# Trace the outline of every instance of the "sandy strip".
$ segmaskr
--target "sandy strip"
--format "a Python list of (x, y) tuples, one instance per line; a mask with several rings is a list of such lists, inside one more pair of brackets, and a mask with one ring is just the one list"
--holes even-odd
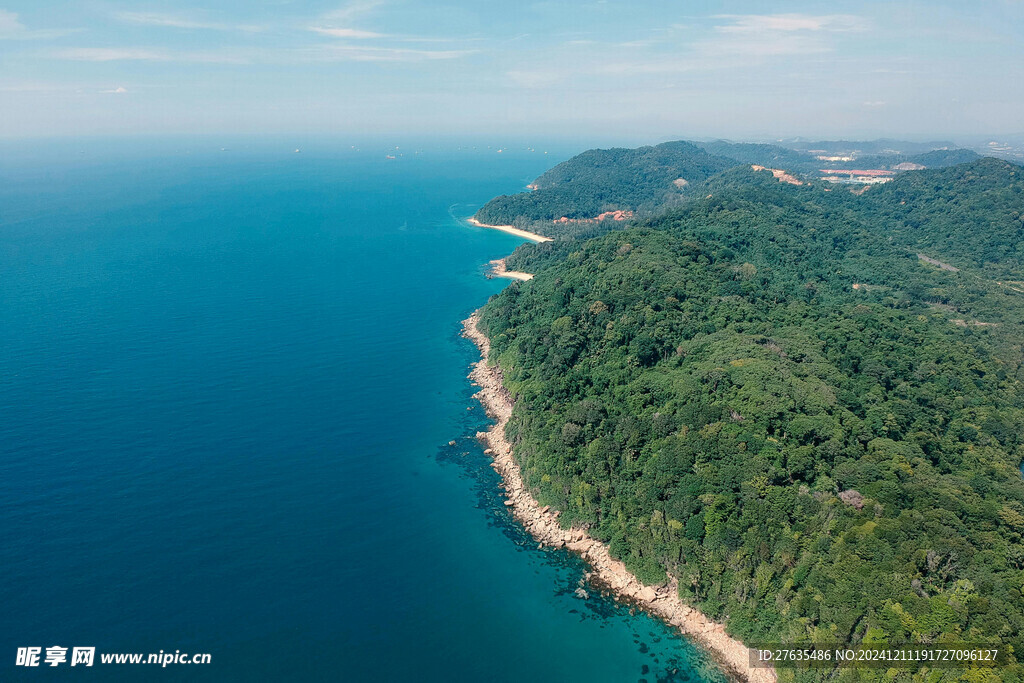
[(535, 233), (519, 229), (511, 225), (494, 225), (482, 223), (474, 218), (470, 217), (466, 221), (474, 226), (494, 229), (515, 235), (539, 243), (552, 241), (552, 239)]
[(535, 274), (518, 271), (513, 271), (507, 270), (505, 258), (490, 261), (489, 263), (492, 267), (488, 274), (492, 277), (507, 278), (523, 281), (531, 280)]
[(774, 683), (777, 679), (774, 670), (751, 667), (749, 649), (741, 642), (727, 635), (722, 624), (717, 624), (679, 599), (676, 583), (653, 587), (645, 586), (619, 561), (612, 558), (607, 547), (580, 528), (562, 529), (557, 520), (560, 513), (539, 505), (525, 486), (520, 469), (512, 454), (512, 447), (505, 437), (505, 427), (511, 415), (513, 404), (512, 397), (502, 384), (501, 368), (487, 364), (490, 348), (489, 340), (478, 328), (479, 314), (475, 313), (465, 321), (463, 334), (477, 345), (481, 353), (481, 360), (474, 365), (470, 378), (482, 389), (475, 395), (496, 422), (487, 432), (478, 432), (477, 437), (487, 444), (486, 454), (492, 456), (494, 468), (501, 474), (508, 499), (505, 503), (514, 515), (539, 542), (558, 548), (567, 548), (581, 555), (592, 566), (591, 580), (604, 585), (648, 612), (661, 618), (706, 648), (727, 673), (736, 678), (754, 683)]

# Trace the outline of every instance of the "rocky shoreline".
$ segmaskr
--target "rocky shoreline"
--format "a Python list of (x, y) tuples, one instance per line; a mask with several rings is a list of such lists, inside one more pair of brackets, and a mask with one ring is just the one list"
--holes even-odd
[(476, 397), (496, 423), (487, 431), (478, 433), (477, 437), (486, 444), (485, 453), (493, 459), (493, 466), (502, 477), (507, 497), (505, 503), (514, 515), (539, 542), (558, 548), (567, 548), (581, 555), (592, 568), (591, 580), (674, 626), (708, 650), (719, 664), (734, 678), (752, 683), (774, 683), (777, 679), (774, 670), (751, 667), (749, 649), (739, 641), (727, 635), (722, 624), (716, 623), (684, 603), (678, 596), (677, 586), (673, 583), (655, 587), (645, 586), (619, 561), (611, 557), (607, 546), (579, 528), (562, 529), (558, 521), (560, 512), (540, 505), (526, 487), (519, 467), (512, 454), (512, 446), (505, 437), (505, 427), (512, 413), (513, 401), (510, 393), (503, 385), (500, 367), (488, 365), (490, 341), (478, 328), (479, 314), (475, 313), (463, 323), (463, 334), (477, 345), (482, 359), (474, 365), (470, 378), (481, 388)]

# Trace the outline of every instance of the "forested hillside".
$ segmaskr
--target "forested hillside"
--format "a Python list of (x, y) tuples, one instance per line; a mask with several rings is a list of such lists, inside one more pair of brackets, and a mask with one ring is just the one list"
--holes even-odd
[(481, 208), (474, 217), (481, 222), (496, 225), (513, 225), (553, 237), (588, 237), (612, 229), (623, 216), (611, 216), (616, 211), (639, 217), (655, 215), (707, 193), (706, 183), (715, 183), (721, 173), (738, 166), (756, 165), (788, 171), (806, 181), (819, 178), (823, 167), (843, 169), (868, 168), (892, 169), (903, 161), (935, 168), (977, 159), (978, 155), (970, 150), (946, 149), (911, 155), (876, 155), (843, 162), (826, 162), (805, 151), (766, 144), (734, 143), (721, 140), (707, 143), (673, 142), (634, 149), (615, 148), (589, 150), (559, 164), (536, 179), (529, 192), (496, 197)]
[[(973, 163), (929, 172), (914, 172), (901, 175), (895, 182), (874, 188), (863, 196), (863, 211), (874, 212), (894, 221), (888, 228), (894, 241), (915, 249), (939, 254), (954, 266), (979, 268), (992, 277), (1019, 281), (1024, 270), (1024, 169), (1008, 162), (986, 157)], [(851, 208), (856, 208), (858, 201), (850, 201)]]
[(711, 143), (695, 143), (709, 153), (733, 159), (738, 163), (761, 165), (767, 167), (783, 168), (790, 172), (805, 173), (815, 172), (822, 164), (808, 153), (770, 144), (736, 143), (719, 140)]
[[(678, 580), (680, 594), (747, 642), (984, 642), (996, 639), (1024, 652), (1024, 478), (1024, 292), (1021, 255), (1023, 198), (1019, 166), (988, 159), (943, 170), (911, 172), (857, 197), (844, 189), (779, 183), (769, 174), (737, 167), (708, 181), (705, 192), (672, 212), (587, 240), (566, 240), (519, 248), (508, 267), (537, 273), (533, 281), (512, 284), (483, 308), (482, 323), (517, 405), (507, 431), (525, 476), (541, 503), (562, 510), (565, 524), (584, 524), (648, 583)], [(1020, 681), (1024, 670), (1015, 664), (996, 671), (933, 671), (929, 680)], [(880, 671), (846, 671), (837, 680), (912, 680)], [(919, 259), (919, 251), (961, 269), (942, 269)], [(829, 672), (801, 673), (801, 680), (825, 679)]]
[(591, 219), (605, 212), (618, 210), (640, 212), (650, 211), (671, 204), (685, 193), (688, 187), (737, 164), (734, 160), (714, 156), (687, 142), (670, 142), (651, 147), (632, 149), (615, 148), (589, 150), (556, 166), (538, 178), (532, 192), (497, 197), (480, 209), (475, 217), (486, 224), (512, 224), (518, 221), (550, 221), (564, 217), (572, 219)]

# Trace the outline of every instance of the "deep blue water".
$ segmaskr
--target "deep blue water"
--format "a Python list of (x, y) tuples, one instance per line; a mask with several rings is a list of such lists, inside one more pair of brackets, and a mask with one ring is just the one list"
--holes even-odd
[(434, 149), (388, 161), (381, 152), (328, 149), (293, 154), (286, 145), (227, 149), (204, 144), (139, 148), (127, 143), (81, 151), (72, 145), (7, 150), (0, 166), (0, 679), (42, 680), (69, 671), (15, 669), (17, 646), (96, 646), (98, 652), (210, 652), (211, 666), (76, 668), (68, 680), (341, 680), (636, 681), (716, 679), (705, 658), (662, 625), (598, 597), (583, 601), (573, 595), (585, 566), (564, 551), (538, 550), (504, 510), (493, 471), (472, 436), (487, 424), (466, 377), (476, 349), (458, 335), (459, 321), (507, 283), (483, 277), (486, 261), (510, 253), (519, 239), (457, 222), (493, 195), (517, 191), (556, 159), (536, 154)]

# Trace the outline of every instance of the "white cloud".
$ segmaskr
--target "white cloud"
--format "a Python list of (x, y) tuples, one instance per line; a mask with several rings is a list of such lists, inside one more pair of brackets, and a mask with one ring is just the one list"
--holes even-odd
[(378, 7), (384, 4), (383, 0), (355, 0), (342, 7), (324, 14), (322, 18), (328, 22), (347, 23), (356, 18), (371, 12)]
[(195, 51), (191, 52), (178, 52), (129, 47), (123, 48), (100, 48), (78, 47), (53, 51), (47, 55), (55, 59), (92, 62), (135, 61), (242, 64), (250, 63), (250, 59), (240, 53)]
[(728, 20), (732, 23), (715, 27), (716, 31), (723, 33), (739, 33), (743, 34), (758, 33), (808, 31), (839, 31), (844, 32), (865, 30), (866, 24), (860, 17), (840, 14), (828, 15), (813, 15), (789, 13), (787, 14), (759, 15), (717, 15), (712, 18)]
[(225, 25), (199, 21), (174, 15), (150, 12), (119, 12), (114, 15), (118, 20), (125, 22), (146, 25), (191, 29), (224, 29)]
[(825, 15), (790, 14), (775, 14), (771, 15), (718, 15), (713, 18), (728, 22), (714, 27), (715, 36), (695, 43), (693, 47), (697, 53), (709, 58), (734, 59), (814, 54), (834, 51), (835, 45), (833, 34), (864, 31), (869, 25), (859, 17), (841, 14)]
[(55, 59), (90, 62), (107, 62), (126, 61), (207, 64), (307, 64), (313, 62), (336, 62), (345, 61), (368, 62), (424, 62), (462, 58), (476, 50), (435, 50), (358, 46), (343, 44), (328, 44), (295, 49), (257, 50), (242, 49), (215, 51), (175, 51), (137, 47), (112, 48), (79, 47), (50, 51), (45, 56)]
[(353, 28), (351, 24), (356, 19), (372, 12), (385, 3), (381, 0), (355, 0), (340, 8), (323, 14), (316, 21), (315, 25), (309, 27), (309, 30), (320, 34), (339, 38), (356, 39), (369, 39), (386, 37), (385, 34), (367, 30)]
[(342, 45), (327, 45), (308, 51), (307, 54), (316, 61), (350, 61), (373, 62), (418, 62), (456, 59), (478, 52), (474, 50), (427, 50), (385, 47), (369, 47)]
[(0, 9), (0, 40), (29, 40), (55, 38), (74, 33), (78, 30), (72, 29), (42, 30), (30, 30), (18, 19), (19, 15), (9, 11)]
[(128, 92), (128, 90), (122, 86), (119, 86), (113, 89), (102, 90), (99, 92), (106, 94), (123, 94)]
[(506, 71), (506, 74), (513, 83), (519, 86), (527, 88), (542, 88), (551, 86), (562, 80), (563, 75), (553, 71), (529, 70), (523, 70), (518, 69)]
[[(602, 50), (585, 61), (578, 58), (562, 59), (560, 68), (552, 70), (539, 64), (537, 70), (517, 66), (505, 74), (512, 82), (527, 88), (543, 88), (557, 81), (589, 76), (598, 78), (643, 76), (662, 77), (730, 69), (748, 69), (765, 61), (836, 52), (842, 36), (869, 28), (869, 23), (857, 16), (842, 14), (815, 15), (803, 14), (771, 14), (767, 15), (718, 15), (710, 17), (712, 26), (697, 33), (693, 24), (677, 24), (658, 29), (654, 35), (624, 42), (605, 42)], [(561, 44), (565, 49), (585, 49), (585, 43), (573, 40)]]
[(68, 48), (52, 52), (51, 57), (75, 61), (91, 61), (96, 62), (119, 61), (168, 61), (167, 53), (141, 48)]
[(16, 35), (28, 30), (18, 19), (18, 15), (14, 13), (4, 10), (0, 10), (0, 36), (5, 36)]
[(615, 46), (621, 48), (648, 48), (657, 45), (664, 41), (656, 39), (640, 39), (616, 43)]
[(339, 38), (360, 39), (382, 38), (387, 36), (384, 34), (356, 29), (347, 28), (310, 27), (309, 30), (320, 34)]
[(264, 27), (253, 25), (237, 25), (203, 20), (194, 17), (154, 12), (129, 12), (115, 12), (114, 17), (123, 22), (144, 25), (186, 29), (195, 29), (229, 31), (233, 30), (252, 32), (262, 31)]

